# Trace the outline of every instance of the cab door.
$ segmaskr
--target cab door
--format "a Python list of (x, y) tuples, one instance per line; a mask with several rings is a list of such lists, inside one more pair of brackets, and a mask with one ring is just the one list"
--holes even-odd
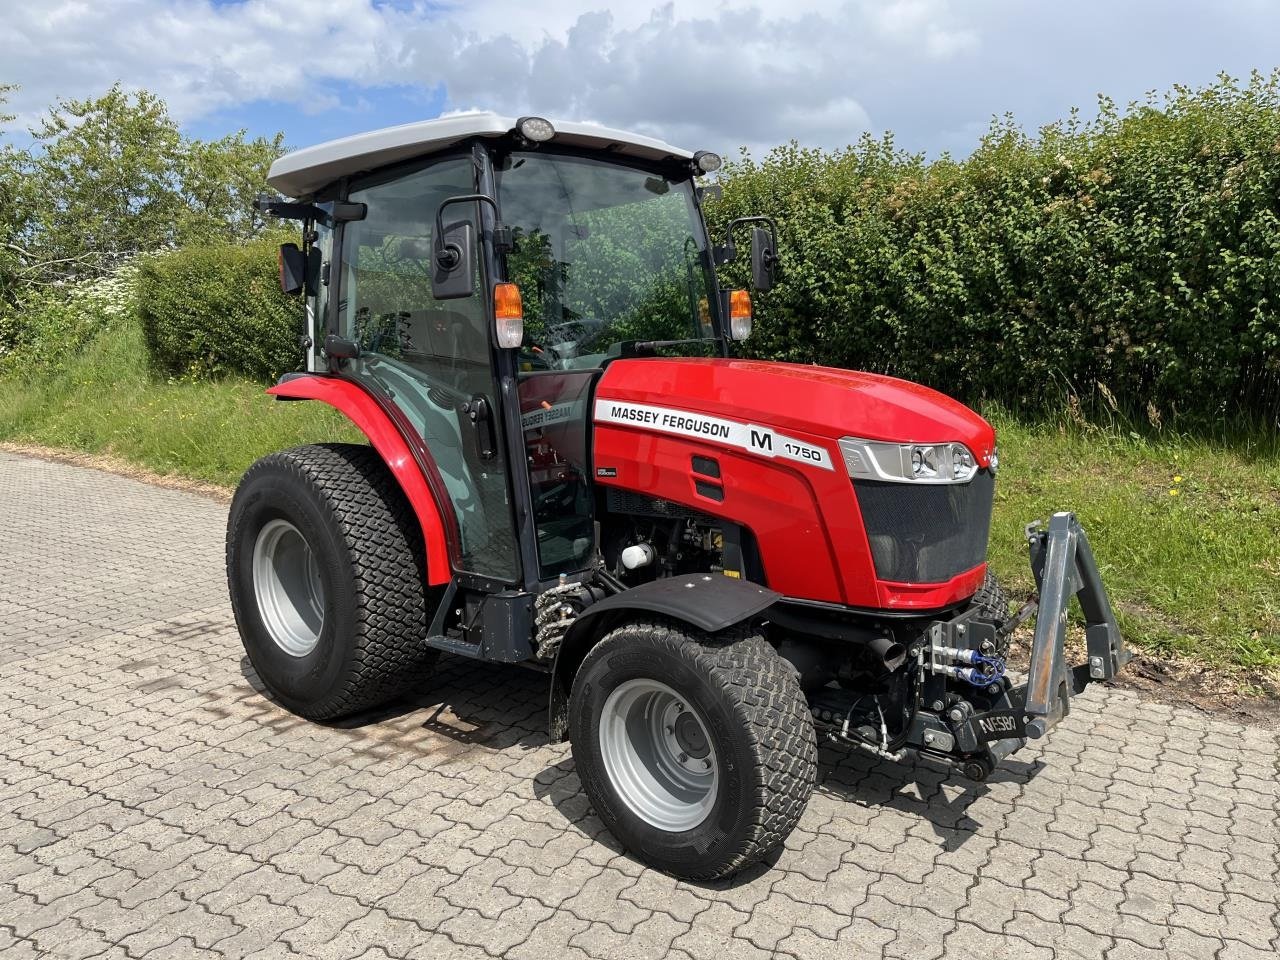
[[(514, 534), (508, 465), (505, 458), (490, 339), (483, 260), (478, 250), (471, 251), (477, 273), (471, 297), (437, 300), (432, 293), (430, 266), (436, 210), (444, 199), (476, 192), (475, 168), (469, 155), (447, 158), (351, 182), (348, 201), (367, 205), (366, 217), (342, 226), (336, 333), (358, 346), (358, 355), (343, 364), (342, 373), (361, 382), (399, 409), (420, 435), (435, 462), (457, 519), (461, 556), (453, 558), (456, 570), (506, 582), (518, 581), (520, 570)], [(472, 237), (477, 237), (475, 204), (454, 204), (449, 207), (445, 227), (464, 220), (473, 223)]]

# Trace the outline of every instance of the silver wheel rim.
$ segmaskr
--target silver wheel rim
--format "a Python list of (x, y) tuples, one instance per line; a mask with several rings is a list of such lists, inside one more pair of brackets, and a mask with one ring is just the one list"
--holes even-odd
[(654, 827), (669, 832), (682, 832), (696, 827), (708, 817), (717, 796), (718, 765), (712, 741), (701, 718), (676, 691), (661, 682), (648, 679), (635, 679), (621, 684), (605, 700), (600, 722), (599, 740), (606, 773), (618, 794), (634, 814)]
[(286, 520), (276, 519), (262, 527), (255, 542), (252, 565), (254, 589), (261, 618), (276, 645), (290, 656), (303, 657), (310, 653), (318, 643), (324, 620), (324, 591), (315, 555), (298, 529)]

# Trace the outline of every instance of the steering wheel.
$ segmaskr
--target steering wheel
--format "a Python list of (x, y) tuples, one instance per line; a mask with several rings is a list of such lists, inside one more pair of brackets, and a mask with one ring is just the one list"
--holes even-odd
[(531, 343), (521, 348), (520, 359), (527, 362), (534, 367), (548, 370), (565, 369), (565, 364), (564, 360), (553, 347), (541, 344)]

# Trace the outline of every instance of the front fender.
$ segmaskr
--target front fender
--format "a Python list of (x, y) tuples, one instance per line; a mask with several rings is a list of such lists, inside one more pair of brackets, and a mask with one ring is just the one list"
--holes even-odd
[(374, 398), (357, 384), (333, 377), (310, 375), (292, 377), (268, 389), (268, 393), (281, 399), (322, 401), (340, 411), (362, 432), (380, 455), (407, 498), (421, 526), (425, 545), (428, 584), (435, 586), (447, 583), (452, 576), (444, 516), (440, 503), (418, 464), (406, 438)]
[(654, 580), (610, 596), (587, 607), (569, 627), (553, 662), (549, 709), (549, 729), (552, 740), (564, 739), (567, 728), (567, 706), (574, 675), (595, 641), (619, 622), (641, 615), (650, 614), (680, 621), (706, 633), (715, 633), (755, 617), (779, 600), (783, 595), (751, 582), (715, 574), (696, 573)]

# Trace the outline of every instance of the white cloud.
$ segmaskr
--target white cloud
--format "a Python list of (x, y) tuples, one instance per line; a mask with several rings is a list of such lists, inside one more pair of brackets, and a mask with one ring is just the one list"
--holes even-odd
[(356, 100), (362, 88), (409, 83), (444, 91), (450, 108), (477, 107), (514, 112), (529, 109), (621, 126), (727, 151), (738, 143), (770, 144), (792, 137), (820, 144), (847, 143), (871, 122), (844, 71), (874, 44), (936, 46), (942, 36), (963, 47), (965, 31), (947, 29), (949, 0), (899, 0), (888, 5), (870, 0), (838, 6), (802, 0), (710, 7), (704, 3), (631, 4), (613, 13), (573, 0), (538, 4), (497, 0), (451, 5), (376, 6), (369, 0), (314, 0), (300, 7), (256, 0), (218, 7), (205, 0), (118, 0), (114, 3), (51, 0), (10, 9), (0, 43), (1, 77), (21, 82), (17, 126), (28, 125), (56, 96), (92, 96), (116, 80), (159, 93), (181, 121), (257, 99), (277, 100), (309, 110), (333, 108), (340, 89)]
[(643, 0), (607, 9), (603, 0), (416, 0), (394, 4), (365, 0), (310, 0), (303, 4), (256, 0), (217, 5), (210, 0), (45, 0), (10, 4), (0, 36), (0, 80), (24, 85), (10, 109), (25, 127), (58, 96), (95, 96), (116, 80), (159, 93), (182, 122), (263, 99), (293, 105), (305, 113), (357, 107), (391, 86), (443, 92), (446, 109), (481, 108), (517, 113), (527, 110), (635, 129), (689, 146), (732, 152), (739, 143), (758, 149), (794, 138), (807, 145), (834, 146), (850, 142), (867, 129), (896, 128), (911, 147), (964, 149), (991, 115), (1013, 109), (1029, 126), (1050, 120), (1105, 89), (1122, 99), (1175, 82), (1204, 83), (1219, 69), (1271, 68), (1280, 34), (1280, 9), (1257, 0), (1197, 4), (1190, 0), (1137, 0), (1130, 4), (1084, 0), (1068, 6), (1019, 0), (761, 0), (746, 3)]

